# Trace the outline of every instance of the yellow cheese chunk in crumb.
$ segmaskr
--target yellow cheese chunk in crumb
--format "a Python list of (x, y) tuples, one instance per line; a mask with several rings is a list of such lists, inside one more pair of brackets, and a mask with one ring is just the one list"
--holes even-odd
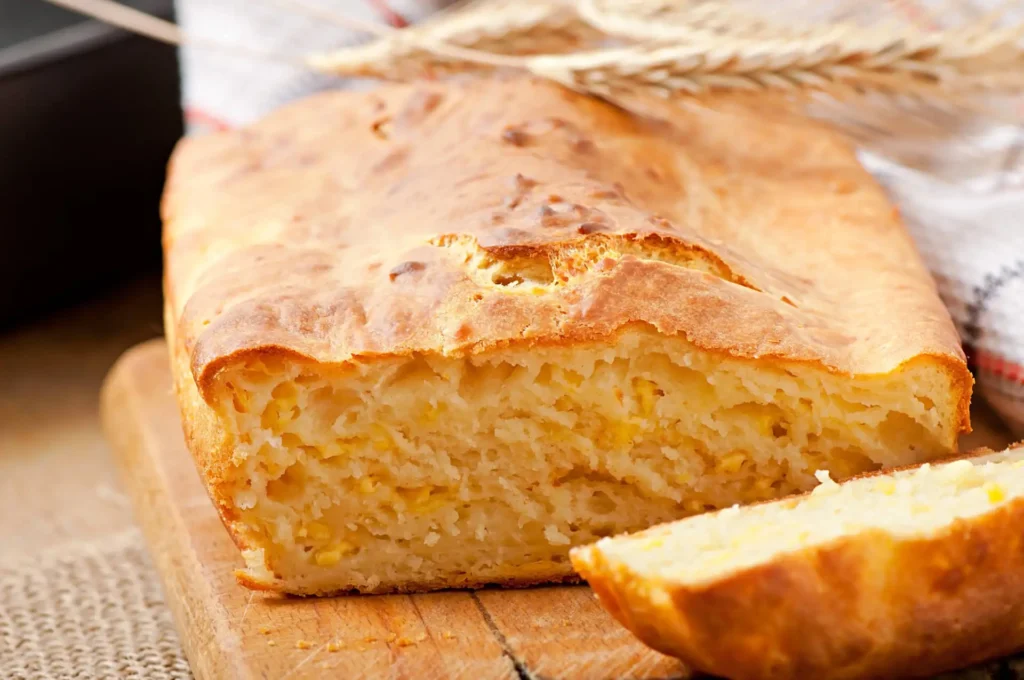
[(983, 487), (987, 495), (989, 502), (994, 504), (1002, 501), (1006, 498), (1005, 489), (1000, 485), (994, 482), (988, 482)]
[(745, 455), (741, 453), (733, 453), (722, 458), (717, 465), (718, 470), (725, 473), (730, 474), (738, 472), (740, 470), (745, 459)]
[(652, 381), (642, 378), (636, 378), (633, 382), (634, 388), (640, 407), (641, 413), (645, 416), (649, 416), (653, 413), (656, 397), (657, 385)]
[(393, 447), (394, 441), (389, 432), (379, 425), (375, 424), (371, 426), (372, 437), (371, 442), (374, 449), (378, 451), (386, 451)]
[(436, 422), (438, 418), (438, 408), (431, 404), (426, 404), (424, 407), (419, 420), (421, 424), (427, 424)]
[(331, 532), (328, 526), (320, 522), (310, 522), (307, 527), (308, 535), (315, 540), (320, 541), (324, 541), (329, 540), (331, 536)]
[(878, 480), (876, 484), (876, 489), (886, 495), (893, 495), (896, 490), (896, 483), (892, 478), (884, 477)]
[(637, 426), (631, 423), (623, 422), (614, 423), (610, 428), (610, 435), (612, 443), (616, 448), (624, 448), (629, 447), (633, 444), (634, 436), (638, 430)]
[(333, 566), (339, 562), (341, 558), (354, 552), (356, 548), (354, 545), (346, 541), (339, 541), (339, 542), (320, 550), (315, 553), (315, 561), (318, 566), (325, 567)]

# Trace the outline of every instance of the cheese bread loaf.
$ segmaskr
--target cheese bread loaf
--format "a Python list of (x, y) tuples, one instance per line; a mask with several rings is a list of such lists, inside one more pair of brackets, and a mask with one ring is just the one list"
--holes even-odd
[(184, 141), (173, 157), (163, 208), (166, 263), (166, 325), (187, 439), (212, 498), (245, 558), (244, 584), (296, 593), (405, 591), (496, 583), (519, 585), (576, 578), (567, 556), (570, 546), (691, 514), (809, 489), (819, 468), (839, 477), (950, 454), (967, 425), (971, 382), (954, 327), (894, 209), (839, 134), (780, 109), (725, 98), (681, 107), (669, 120), (643, 119), (545, 82), (512, 78), (390, 86), (366, 93), (326, 92), (290, 106), (249, 127)]
[(645, 643), (704, 672), (735, 679), (925, 677), (1024, 648), (1024, 445), (999, 453), (984, 451), (957, 460), (861, 477), (838, 485), (822, 472), (822, 484), (806, 495), (742, 508), (735, 507), (659, 526), (633, 535), (603, 540), (572, 552), (573, 563), (596, 591), (603, 606)]

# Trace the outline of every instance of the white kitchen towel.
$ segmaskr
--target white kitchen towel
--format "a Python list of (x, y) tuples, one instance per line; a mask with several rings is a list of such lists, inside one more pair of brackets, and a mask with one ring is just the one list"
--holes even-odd
[[(976, 394), (986, 399), (1018, 434), (1024, 437), (1024, 126), (975, 119), (958, 123), (963, 133), (937, 144), (933, 137), (891, 139), (881, 130), (876, 139), (863, 138), (862, 160), (891, 193), (932, 271), (964, 341), (977, 381)], [(254, 120), (293, 98), (324, 88), (367, 85), (315, 75), (299, 68), (185, 46), (181, 52), (184, 106), (190, 133), (233, 127)], [(354, 44), (369, 38), (307, 14), (288, 0), (178, 0), (178, 20), (189, 35), (296, 56)], [(414, 22), (451, 3), (444, 0), (318, 0), (321, 7), (356, 18), (399, 26)], [(925, 1), (892, 0), (871, 5), (926, 29), (956, 18), (948, 11), (950, 3), (940, 0), (934, 9)], [(973, 0), (956, 3), (978, 17), (999, 0)]]
[[(367, 86), (317, 74), (298, 66), (196, 47), (185, 46), (180, 51), (184, 107), (189, 132), (229, 128), (255, 120), (283, 104), (303, 95), (330, 87)], [(187, 35), (223, 44), (246, 46), (271, 54), (301, 59), (305, 55), (366, 42), (371, 36), (352, 31), (303, 10), (300, 3), (287, 0), (176, 0), (177, 21)], [(451, 3), (443, 0), (301, 0), (305, 4), (315, 5), (350, 18), (398, 27), (417, 21)]]

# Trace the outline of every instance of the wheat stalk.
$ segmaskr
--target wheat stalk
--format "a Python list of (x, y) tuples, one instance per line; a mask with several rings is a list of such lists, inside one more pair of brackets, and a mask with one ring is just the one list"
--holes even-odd
[(1024, 34), (1024, 26), (1011, 26), (982, 33), (969, 31), (878, 33), (843, 26), (830, 30), (817, 30), (802, 39), (757, 40), (728, 36), (716, 40), (696, 39), (684, 46), (658, 46), (640, 45), (561, 56), (539, 57), (526, 60), (525, 69), (582, 91), (617, 100), (620, 94), (649, 93), (664, 97), (723, 89), (756, 90), (771, 89), (792, 90), (807, 88), (838, 92), (874, 90), (910, 92), (933, 95), (982, 89), (1024, 88), (1024, 52), (1017, 43)]
[[(927, 33), (903, 24), (864, 27), (848, 22), (834, 24), (796, 23), (784, 26), (718, 2), (669, 2), (665, 0), (579, 0), (573, 13), (565, 3), (484, 3), (423, 28), (399, 31), (369, 46), (312, 59), (309, 63), (330, 73), (405, 79), (431, 72), (446, 72), (503, 66), (521, 69), (628, 107), (628, 98), (646, 93), (664, 97), (726, 89), (753, 90), (822, 90), (836, 96), (869, 91), (897, 92), (936, 97), (987, 89), (1024, 89), (1024, 53), (1016, 43), (1024, 33), (1024, 26), (991, 28), (991, 19), (961, 28)], [(578, 36), (580, 19), (606, 35), (643, 42), (575, 53), (507, 56), (531, 51), (517, 44), (517, 36), (543, 34), (543, 27), (569, 26), (570, 33)], [(442, 46), (472, 47), (468, 54), (443, 54)], [(479, 57), (504, 51), (503, 59)], [(563, 50), (573, 43), (559, 43)]]
[[(415, 28), (398, 30), (358, 21), (316, 7), (303, 0), (275, 0), (345, 26), (383, 36), (377, 42), (361, 48), (307, 58), (305, 65), (327, 73), (407, 79), (427, 72), (499, 68), (517, 68), (630, 108), (632, 97), (652, 95), (665, 98), (721, 90), (823, 91), (833, 95), (879, 91), (945, 98), (981, 90), (1024, 92), (1024, 53), (1019, 42), (1024, 33), (1024, 25), (993, 28), (992, 23), (926, 33), (903, 25), (867, 30), (852, 24), (824, 25), (807, 24), (784, 29), (724, 7), (721, 2), (671, 3), (666, 0), (583, 0), (580, 13), (566, 2), (516, 1), (470, 3), (468, 7)], [(291, 58), (262, 53), (257, 49), (201, 43), (181, 34), (176, 26), (106, 0), (50, 0), (166, 42), (189, 43), (282, 62)], [(645, 43), (565, 54), (551, 54), (592, 41), (605, 20), (627, 5), (662, 28), (647, 28)], [(633, 32), (635, 24), (623, 24), (619, 32)], [(665, 44), (672, 29), (676, 40)]]
[[(311, 57), (307, 62), (316, 69), (336, 75), (372, 77), (402, 80), (430, 73), (461, 71), (494, 66), (521, 66), (520, 62), (498, 61), (481, 57), (485, 53), (504, 55), (553, 54), (568, 52), (593, 42), (602, 34), (581, 19), (569, 3), (532, 0), (506, 0), (502, 2), (474, 2), (459, 11), (450, 13), (443, 20), (435, 19), (390, 34), (371, 44)], [(468, 48), (481, 54), (466, 55)]]

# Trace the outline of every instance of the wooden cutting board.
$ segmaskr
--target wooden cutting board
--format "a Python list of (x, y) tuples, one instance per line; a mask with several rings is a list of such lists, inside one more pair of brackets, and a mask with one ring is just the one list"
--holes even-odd
[(162, 341), (150, 341), (127, 352), (112, 369), (102, 393), (102, 422), (164, 586), (186, 654), (198, 679), (264, 678), (278, 680), (305, 678), (526, 679), (683, 678), (689, 675), (680, 663), (644, 647), (600, 608), (587, 587), (550, 587), (516, 590), (453, 591), (429, 594), (298, 599), (255, 593), (237, 584), (232, 573), (242, 562), (206, 495), (184, 443), (172, 390), (166, 347)]

